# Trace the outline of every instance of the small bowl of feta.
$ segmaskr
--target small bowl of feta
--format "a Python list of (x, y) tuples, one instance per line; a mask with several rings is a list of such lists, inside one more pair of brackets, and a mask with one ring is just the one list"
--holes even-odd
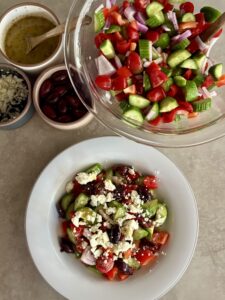
[(31, 96), (31, 84), (29, 79), (24, 72), (17, 68), (6, 64), (0, 64), (0, 129), (14, 129), (20, 127), (30, 120), (33, 114), (34, 109), (33, 108)]

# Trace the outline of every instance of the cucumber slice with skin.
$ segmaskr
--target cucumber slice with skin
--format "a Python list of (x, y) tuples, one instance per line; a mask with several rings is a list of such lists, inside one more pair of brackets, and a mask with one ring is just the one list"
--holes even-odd
[(148, 236), (148, 231), (144, 230), (143, 228), (139, 227), (139, 229), (135, 230), (134, 229), (133, 238), (135, 240), (142, 240), (140, 239), (144, 238)]
[(206, 58), (206, 55), (204, 54), (198, 54), (193, 56), (193, 60), (194, 60), (196, 64), (198, 69), (202, 69), (201, 68)]
[(98, 163), (95, 164), (91, 166), (87, 169), (86, 168), (85, 173), (91, 173), (96, 172), (94, 173), (99, 174), (103, 169), (102, 165)]
[(68, 207), (66, 211), (66, 220), (70, 220), (71, 218), (71, 213), (74, 212), (74, 203), (72, 202)]
[(188, 80), (185, 87), (184, 86), (184, 90), (186, 101), (191, 102), (197, 99), (198, 97), (198, 89), (196, 84), (195, 81), (189, 80)]
[(172, 68), (174, 68), (180, 64), (187, 59), (191, 57), (191, 53), (186, 50), (178, 50), (169, 55), (169, 56), (167, 60), (168, 65)]
[(169, 0), (169, 3), (172, 4), (181, 4), (187, 1), (185, 0)]
[(186, 86), (187, 80), (182, 76), (175, 76), (174, 79), (175, 82), (178, 87), (182, 87)]
[(104, 15), (103, 10), (101, 10), (97, 12), (94, 15), (94, 28), (96, 33), (100, 31), (101, 31), (102, 27), (103, 28), (105, 24), (105, 19)]
[(187, 39), (185, 39), (183, 40), (172, 47), (172, 50), (183, 50), (187, 48), (190, 44), (191, 42)]
[(61, 207), (62, 207), (65, 212), (74, 198), (73, 194), (71, 193), (67, 193), (69, 194), (65, 194), (60, 201)]
[(182, 68), (196, 70), (198, 69), (198, 67), (194, 59), (190, 59), (190, 58), (186, 60), (179, 66)]
[(148, 60), (150, 59), (150, 55), (151, 55), (150, 51), (152, 51), (152, 42), (148, 40), (142, 39), (140, 39), (139, 42), (139, 49), (140, 57), (143, 59), (148, 59)]
[(66, 231), (68, 237), (70, 241), (74, 244), (76, 244), (75, 236), (71, 228), (67, 228)]
[(151, 89), (151, 85), (149, 77), (147, 73), (145, 72), (144, 71), (143, 80), (143, 85), (145, 92), (149, 91)]
[(169, 91), (171, 87), (174, 82), (173, 78), (169, 78), (166, 82), (163, 83), (162, 87), (166, 93), (167, 92)]
[(126, 111), (123, 115), (123, 116), (129, 120), (129, 119), (132, 120), (136, 121), (141, 124), (144, 122), (144, 118), (142, 113), (139, 109), (135, 107), (132, 107), (127, 110)]
[(157, 210), (159, 204), (157, 199), (152, 200), (148, 201), (142, 205), (142, 207), (147, 213), (149, 218), (153, 217), (156, 214)]
[(155, 60), (159, 58), (160, 56), (156, 49), (153, 47), (152, 48), (152, 59)]
[(100, 49), (106, 58), (111, 59), (115, 57), (115, 52), (112, 42), (108, 39), (106, 40), (100, 45)]
[(163, 99), (160, 103), (160, 111), (161, 113), (165, 112), (169, 112), (174, 109), (178, 107), (179, 106), (176, 99), (172, 97), (167, 97)]
[(205, 7), (204, 7), (199, 11), (204, 14), (205, 18), (206, 21), (212, 23), (216, 21), (221, 15), (221, 12), (218, 10), (212, 7), (207, 6)]
[(156, 214), (155, 226), (157, 227), (162, 226), (165, 222), (167, 218), (167, 209), (165, 205), (163, 204), (159, 204)]
[(148, 232), (148, 236), (145, 238), (150, 241), (151, 241), (153, 236), (154, 230), (154, 226), (151, 227), (146, 229)]
[(170, 37), (168, 33), (162, 33), (159, 38), (157, 42), (155, 44), (156, 47), (160, 47), (161, 49), (165, 49), (169, 46), (170, 42)]
[(162, 11), (159, 11), (159, 12), (153, 15), (148, 19), (147, 18), (146, 25), (147, 25), (151, 28), (155, 28), (160, 26), (164, 24), (165, 20), (164, 13), (163, 15)]
[(111, 25), (110, 28), (105, 31), (106, 35), (107, 34), (118, 32), (121, 32), (121, 27), (117, 25)]
[(85, 207), (88, 203), (88, 202), (90, 199), (90, 197), (83, 193), (80, 193), (76, 198), (74, 204), (74, 210), (76, 211), (81, 208)]
[(172, 75), (172, 70), (164, 67), (161, 67), (161, 70), (169, 77), (173, 76)]
[(207, 98), (205, 99), (204, 99), (192, 102), (193, 108), (195, 112), (202, 112), (207, 110), (211, 108), (212, 103), (212, 99), (211, 98)]
[(164, 9), (164, 6), (158, 2), (154, 1), (148, 5), (146, 9), (146, 12), (147, 16), (151, 17), (152, 16), (161, 11)]
[(209, 72), (213, 77), (216, 80), (220, 80), (218, 79), (222, 76), (223, 72), (223, 64), (219, 63), (221, 64), (217, 64), (211, 67), (210, 66)]
[(141, 96), (137, 95), (130, 95), (129, 98), (129, 104), (132, 106), (142, 109), (150, 105), (150, 101), (147, 99)]
[(126, 211), (125, 207), (121, 205), (122, 206), (117, 207), (116, 210), (115, 214), (114, 215), (114, 219), (115, 221), (119, 219), (124, 217), (126, 213)]
[(139, 261), (136, 259), (132, 257), (130, 257), (127, 261), (126, 259), (126, 263), (129, 264), (127, 265), (136, 270), (140, 268), (140, 266), (141, 266)]
[(151, 121), (157, 118), (159, 114), (159, 107), (158, 102), (155, 102), (152, 107), (148, 113), (145, 118), (147, 119), (145, 120)]
[(124, 114), (130, 107), (130, 106), (128, 102), (126, 101), (122, 101), (122, 103), (121, 101), (119, 105), (123, 112)]
[(189, 13), (185, 13), (181, 18), (181, 22), (195, 22), (196, 20), (195, 16), (193, 15), (195, 14)]
[(205, 80), (205, 79), (204, 75), (200, 74), (199, 74), (195, 76), (193, 80), (195, 82), (198, 88), (199, 87), (203, 84), (203, 83)]

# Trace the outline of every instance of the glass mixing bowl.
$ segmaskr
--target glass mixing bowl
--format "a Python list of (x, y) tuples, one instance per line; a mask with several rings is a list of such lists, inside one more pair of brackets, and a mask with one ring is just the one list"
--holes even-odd
[[(72, 83), (81, 100), (84, 104), (94, 115), (101, 123), (110, 128), (116, 133), (138, 142), (158, 147), (187, 147), (202, 144), (219, 138), (225, 135), (225, 88), (217, 89), (218, 96), (213, 99), (213, 107), (209, 110), (199, 114), (198, 118), (190, 119), (183, 119), (180, 121), (167, 124), (162, 124), (155, 127), (148, 124), (138, 124), (133, 120), (124, 120), (122, 113), (117, 101), (107, 92), (102, 91), (95, 86), (94, 81), (97, 74), (95, 59), (98, 55), (98, 51), (95, 46), (94, 39), (95, 35), (93, 21), (94, 10), (101, 4), (106, 2), (99, 0), (74, 0), (67, 19), (67, 23), (65, 35), (65, 60)], [(217, 62), (225, 63), (225, 56), (223, 48), (225, 44), (225, 34), (223, 34), (212, 50), (210, 57)], [(210, 0), (206, 3), (223, 11), (225, 7), (223, 1), (217, 0)], [(193, 1), (196, 3), (196, 12), (206, 4), (204, 0)], [(70, 29), (76, 17), (77, 20), (76, 29), (72, 31)], [(91, 17), (92, 21), (86, 22), (87, 16)], [(123, 1), (117, 1), (118, 5)], [(76, 69), (76, 74), (73, 69)]]

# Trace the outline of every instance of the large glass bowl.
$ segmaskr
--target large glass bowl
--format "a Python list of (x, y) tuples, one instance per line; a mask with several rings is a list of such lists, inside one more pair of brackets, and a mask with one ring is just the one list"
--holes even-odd
[[(81, 100), (85, 105), (95, 116), (98, 120), (118, 134), (139, 142), (159, 147), (187, 147), (205, 143), (219, 138), (225, 135), (225, 88), (218, 89), (218, 96), (213, 99), (213, 107), (209, 110), (200, 114), (197, 118), (191, 119), (182, 119), (181, 121), (168, 124), (163, 124), (156, 127), (148, 124), (140, 125), (131, 120), (124, 120), (117, 101), (107, 93), (97, 88), (94, 83), (95, 78), (97, 74), (97, 69), (95, 63), (95, 58), (99, 55), (94, 43), (95, 32), (94, 34), (93, 16), (95, 10), (101, 4), (105, 2), (100, 0), (74, 0), (68, 16), (65, 37), (65, 60), (72, 83)], [(225, 35), (224, 33), (212, 50), (211, 57), (216, 62), (220, 62), (225, 63), (224, 44), (225, 46)], [(219, 0), (210, 0), (206, 3), (223, 11), (225, 7), (223, 1)], [(201, 7), (205, 5), (205, 0), (196, 1), (196, 11), (199, 11)], [(76, 17), (77, 21), (76, 29), (72, 31), (70, 29)], [(88, 15), (92, 18), (92, 22), (85, 22)], [(78, 71), (74, 74), (74, 68)], [(120, 3), (123, 1), (116, 1)]]

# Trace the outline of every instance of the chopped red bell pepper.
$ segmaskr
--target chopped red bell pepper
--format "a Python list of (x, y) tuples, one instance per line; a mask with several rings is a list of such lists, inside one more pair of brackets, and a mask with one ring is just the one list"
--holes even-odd
[(116, 277), (118, 273), (118, 268), (117, 267), (113, 267), (110, 271), (105, 274), (105, 276), (106, 276), (108, 280), (112, 281), (115, 280)]

